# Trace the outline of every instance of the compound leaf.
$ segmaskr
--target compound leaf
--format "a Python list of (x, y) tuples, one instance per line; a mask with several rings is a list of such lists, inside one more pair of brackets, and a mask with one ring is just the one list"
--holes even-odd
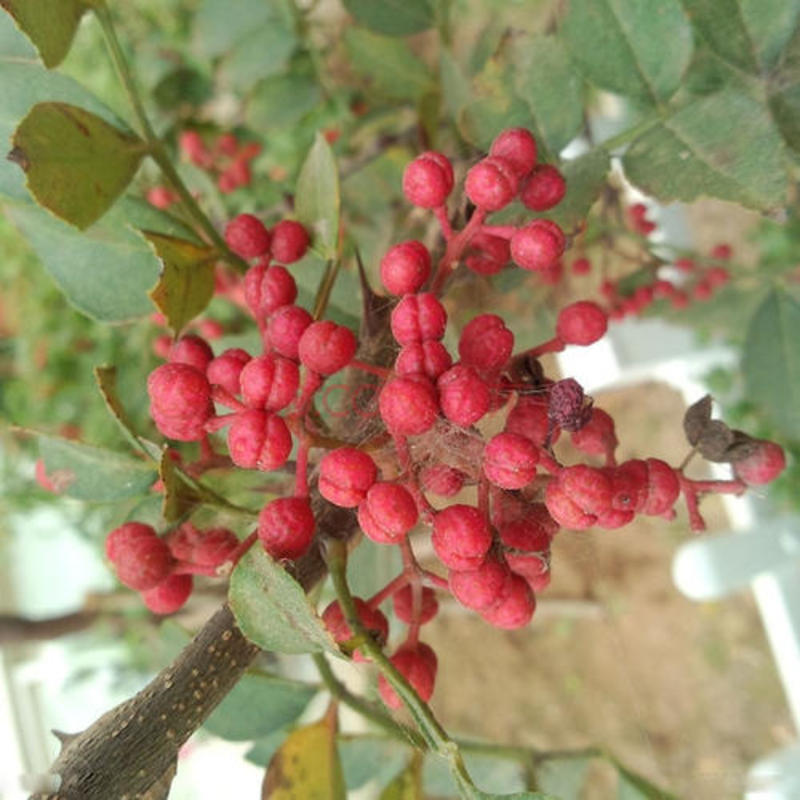
[(12, 140), (13, 148), (8, 157), (26, 172), (28, 188), (39, 203), (59, 217), (84, 230), (103, 215), (125, 189), (137, 171), (144, 152), (144, 144), (138, 137), (115, 128), (98, 116), (77, 106), (60, 102), (46, 102), (35, 105), (19, 125)]

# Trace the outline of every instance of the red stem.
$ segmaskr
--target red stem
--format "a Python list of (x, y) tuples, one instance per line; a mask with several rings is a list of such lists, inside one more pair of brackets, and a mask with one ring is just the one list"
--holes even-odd
[(448, 242), (452, 238), (454, 234), (447, 212), (446, 204), (433, 209), (433, 212), (438, 221), (442, 229), (443, 235)]
[(383, 602), (409, 583), (409, 574), (404, 570), (371, 598), (367, 601), (367, 605), (372, 609), (379, 607)]
[(348, 365), (385, 379), (392, 375), (392, 370), (387, 368), (368, 364), (354, 358)]
[(439, 262), (434, 280), (430, 291), (436, 295), (440, 294), (444, 284), (455, 268), (463, 252), (473, 237), (480, 229), (486, 216), (487, 212), (477, 208), (472, 217), (464, 228), (448, 240), (445, 252)]
[(481, 233), (506, 239), (509, 239), (517, 232), (518, 228), (510, 225), (505, 226), (487, 225), (483, 225), (481, 229)]
[(241, 411), (246, 409), (246, 406), (223, 387), (219, 385), (213, 385), (211, 393), (212, 400), (217, 403), (235, 411)]

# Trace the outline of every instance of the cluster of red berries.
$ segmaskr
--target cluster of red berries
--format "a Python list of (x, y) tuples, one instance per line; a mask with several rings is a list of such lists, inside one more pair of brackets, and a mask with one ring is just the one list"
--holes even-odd
[(110, 532), (105, 543), (106, 556), (114, 567), (120, 581), (125, 585), (140, 592), (146, 606), (156, 614), (169, 614), (181, 609), (193, 590), (193, 574), (214, 575), (221, 566), (230, 560), (239, 546), (239, 541), (234, 533), (224, 528), (200, 530), (187, 522), (165, 537), (159, 537), (152, 526), (138, 522), (128, 522)]
[(194, 165), (208, 171), (215, 176), (218, 189), (224, 193), (229, 193), (240, 187), (247, 186), (252, 182), (251, 163), (261, 152), (261, 144), (255, 141), (240, 142), (233, 133), (220, 134), (209, 147), (197, 131), (184, 131), (179, 138), (179, 147), (182, 155)]
[[(308, 551), (317, 530), (308, 484), (314, 475), (319, 496), (338, 507), (355, 510), (363, 535), (380, 544), (402, 549), (404, 570), (371, 598), (354, 598), (361, 623), (381, 646), (388, 640), (389, 624), (379, 605), (391, 598), (396, 617), (409, 628), (390, 660), (426, 701), (434, 689), (437, 659), (431, 647), (419, 640), (419, 629), (438, 613), (437, 591), (445, 591), (496, 628), (512, 629), (527, 625), (536, 608), (536, 595), (550, 584), (550, 543), (561, 528), (620, 528), (639, 514), (669, 516), (681, 492), (685, 496), (693, 527), (703, 525), (696, 508), (699, 495), (712, 491), (742, 492), (747, 484), (771, 479), (782, 469), (782, 451), (771, 443), (756, 443), (748, 462), (738, 460), (736, 481), (693, 481), (657, 458), (615, 462), (617, 442), (613, 418), (592, 405), (575, 379), (553, 381), (545, 376), (537, 356), (573, 345), (588, 346), (605, 335), (609, 315), (596, 303), (581, 300), (560, 310), (553, 339), (514, 355), (514, 335), (500, 316), (486, 312), (471, 319), (460, 332), (457, 361), (442, 343), (449, 318), (440, 296), (457, 265), (502, 260), (499, 241), (519, 266), (543, 273), (560, 260), (567, 240), (556, 224), (540, 218), (518, 226), (491, 226), (485, 218), (518, 197), (533, 211), (550, 208), (564, 197), (564, 180), (554, 167), (536, 164), (536, 143), (529, 132), (515, 127), (498, 135), (485, 158), (468, 170), (463, 188), (475, 211), (460, 230), (455, 229), (445, 206), (454, 186), (454, 167), (442, 153), (428, 152), (409, 163), (402, 187), (409, 201), (434, 211), (446, 244), (437, 260), (422, 242), (410, 239), (391, 247), (380, 262), (381, 283), (396, 300), (389, 322), (398, 349), (391, 368), (356, 361), (357, 340), (352, 331), (329, 321), (318, 321), (295, 303), (298, 288), (286, 266), (302, 258), (310, 240), (300, 224), (286, 219), (268, 230), (256, 217), (244, 213), (231, 221), (224, 234), (230, 249), (252, 264), (242, 280), (243, 297), (261, 332), (263, 352), (256, 356), (238, 348), (215, 355), (202, 337), (187, 335), (176, 341), (148, 381), (151, 417), (167, 439), (202, 442), (206, 459), (219, 458), (208, 436), (227, 427), (227, 456), (238, 468), (268, 470), (283, 467), (295, 445), (295, 492), (267, 503), (250, 538), (226, 551), (226, 561), (233, 561), (256, 539), (275, 559), (296, 559)], [(309, 455), (315, 443), (308, 420), (314, 399), (327, 377), (348, 366), (382, 377), (374, 397), (391, 449), (344, 446), (325, 452), (312, 474)], [(109, 556), (125, 583), (147, 593), (201, 565), (192, 548), (179, 552), (171, 537), (132, 536), (125, 552), (146, 554), (120, 556), (115, 542), (129, 539), (117, 531), (110, 536)], [(432, 547), (445, 576), (419, 565), (409, 536), (421, 526), (429, 528)], [(359, 647), (337, 601), (321, 615), (334, 638), (348, 648)], [(561, 465), (552, 448), (566, 431), (577, 449), (600, 464)], [(477, 425), (492, 411), (506, 414), (502, 431), (485, 441)], [(476, 488), (476, 501), (440, 504), (468, 487)], [(379, 691), (389, 707), (399, 707), (399, 697), (381, 680)], [(494, 271), (484, 263), (477, 271)]]

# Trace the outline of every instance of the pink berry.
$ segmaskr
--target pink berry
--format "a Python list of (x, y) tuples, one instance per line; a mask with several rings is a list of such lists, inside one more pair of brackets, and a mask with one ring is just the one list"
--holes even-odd
[(449, 160), (440, 153), (431, 151), (422, 154), (408, 164), (404, 172), (402, 183), (404, 195), (411, 204), (426, 208), (435, 208), (443, 205), (453, 188), (454, 178), (452, 166)]
[(560, 203), (566, 192), (566, 183), (563, 176), (557, 168), (551, 165), (540, 165), (535, 167), (520, 189), (520, 200), (528, 208), (535, 211), (545, 211)]
[(222, 386), (225, 390), (234, 395), (240, 391), (240, 375), (244, 366), (251, 360), (251, 355), (241, 348), (232, 348), (225, 351), (210, 362), (206, 370), (206, 376), (210, 384)]
[(213, 528), (200, 532), (192, 549), (191, 561), (197, 565), (209, 567), (218, 567), (226, 562), (239, 545), (239, 540), (233, 532), (225, 528)]
[(547, 485), (545, 493), (545, 502), (548, 512), (559, 525), (572, 530), (583, 530), (593, 526), (597, 518), (595, 514), (586, 513), (571, 498), (561, 485), (558, 480), (551, 480)]
[(591, 270), (591, 261), (587, 258), (581, 257), (574, 260), (571, 266), (573, 274), (578, 275), (587, 275)]
[(737, 477), (748, 485), (760, 485), (768, 483), (775, 479), (784, 470), (786, 463), (785, 454), (782, 447), (775, 443), (767, 440), (759, 440), (754, 452), (742, 459), (733, 462), (733, 468)]
[(151, 589), (143, 591), (141, 596), (147, 608), (155, 614), (166, 615), (174, 613), (184, 606), (191, 594), (193, 587), (193, 579), (191, 575), (170, 575), (163, 581)]
[(478, 611), (489, 608), (499, 601), (508, 590), (511, 579), (511, 572), (506, 563), (495, 558), (490, 557), (474, 570), (460, 571), (451, 571), (449, 577), (449, 587), (456, 600), (461, 604), (467, 607)]
[(487, 521), (481, 512), (475, 507), (463, 504), (454, 504), (435, 514), (433, 526), (432, 543), (437, 556), (444, 565), (454, 570), (474, 570), (482, 564), (492, 544), (492, 533)]
[(438, 340), (444, 336), (447, 320), (446, 311), (438, 299), (432, 293), (406, 294), (393, 310), (391, 314), (391, 328), (393, 336), (401, 346), (427, 340)]
[(524, 269), (532, 271), (543, 272), (554, 265), (564, 252), (566, 245), (566, 239), (560, 227), (549, 220), (537, 219), (515, 232), (510, 241), (510, 251), (513, 261)]
[(525, 580), (534, 593), (541, 591), (549, 585), (550, 575), (550, 553), (549, 549), (543, 552), (527, 552), (505, 551), (505, 557), (511, 571)]
[(150, 414), (159, 430), (164, 436), (181, 441), (195, 441), (201, 439), (205, 434), (204, 424), (213, 414), (209, 383), (204, 375), (189, 365), (174, 363), (168, 363), (156, 368), (148, 377), (147, 386), (150, 402)]
[(536, 474), (536, 467), (538, 460), (538, 451), (535, 445), (528, 439), (519, 435), (505, 432), (496, 435), (486, 445), (483, 456), (483, 470), (490, 482), (499, 487), (510, 490), (522, 488), (532, 481)]
[(594, 406), (590, 420), (580, 429), (571, 433), (572, 444), (586, 454), (604, 455), (613, 454), (618, 442), (615, 431), (615, 424), (613, 418), (606, 412)]
[(149, 535), (120, 535), (116, 529), (108, 537), (113, 538), (111, 543), (107, 545), (107, 551), (112, 552), (114, 556), (111, 560), (114, 565), (119, 580), (128, 587), (140, 591), (151, 589), (168, 577), (174, 565), (174, 561), (168, 545), (153, 532)]
[(488, 609), (480, 612), (482, 617), (490, 624), (501, 629), (515, 629), (523, 627), (529, 623), (535, 611), (536, 603), (534, 595), (525, 579), (518, 575), (512, 573), (511, 579), (508, 590), (497, 603)]
[(281, 355), (296, 361), (299, 360), (299, 341), (305, 331), (313, 322), (311, 314), (304, 308), (294, 305), (286, 305), (278, 308), (268, 317), (265, 343)]
[(346, 508), (354, 508), (364, 501), (368, 491), (377, 480), (377, 467), (371, 457), (363, 451), (352, 447), (341, 447), (326, 454), (320, 462), (318, 488), (323, 497), (335, 505)]
[(501, 271), (510, 260), (509, 240), (493, 235), (480, 232), (471, 239), (470, 248), (465, 259), (466, 266), (475, 273), (486, 276), (496, 274)]
[(608, 321), (606, 312), (594, 302), (588, 301), (579, 301), (562, 309), (557, 320), (556, 331), (557, 336), (566, 344), (579, 345), (589, 345), (600, 339), (606, 333)]
[(327, 377), (348, 365), (355, 355), (358, 344), (355, 336), (350, 329), (328, 320), (312, 322), (305, 330), (298, 341), (298, 356), (303, 365), (314, 372)]
[(212, 165), (212, 157), (199, 133), (190, 130), (182, 132), (179, 137), (179, 147), (182, 153), (189, 160), (197, 166), (207, 169)]
[(500, 157), (490, 156), (478, 162), (468, 171), (465, 181), (465, 192), (470, 201), (477, 207), (485, 211), (492, 212), (502, 209), (512, 201), (518, 190), (518, 176), (512, 163)]
[(253, 358), (242, 368), (240, 375), (241, 393), (245, 404), (250, 407), (272, 411), (278, 411), (288, 406), (296, 396), (299, 384), (299, 370), (295, 362), (277, 355), (269, 354), (264, 356)]
[(591, 514), (597, 514), (611, 509), (612, 493), (612, 486), (611, 481), (607, 474), (601, 469), (582, 464), (563, 468), (560, 472), (558, 478), (559, 483), (569, 497), (584, 511)]
[(315, 519), (308, 499), (299, 497), (285, 497), (273, 500), (261, 510), (258, 520), (258, 536), (266, 552), (275, 559), (296, 559), (306, 553), (312, 541), (315, 528)]
[(305, 254), (308, 248), (310, 240), (307, 230), (301, 223), (290, 220), (283, 220), (275, 225), (271, 231), (271, 255), (278, 262), (284, 264), (291, 264), (301, 259)]
[[(378, 609), (373, 609), (361, 598), (353, 597), (358, 618), (361, 623), (373, 637), (378, 645), (382, 647), (388, 638), (389, 624), (384, 614)], [(342, 609), (338, 601), (333, 601), (326, 607), (321, 616), (323, 623), (337, 643), (343, 643), (353, 638), (353, 633), (346, 620)]]
[(170, 349), (168, 360), (173, 363), (181, 363), (190, 365), (200, 372), (205, 372), (213, 357), (213, 351), (206, 341), (197, 335), (185, 335), (173, 343)]
[(620, 528), (630, 523), (636, 514), (632, 511), (618, 510), (613, 508), (597, 514), (595, 525), (606, 530), (611, 530)]
[(292, 448), (292, 437), (283, 419), (276, 414), (256, 409), (249, 409), (235, 414), (228, 433), (228, 447), (231, 459), (236, 465), (246, 469), (257, 469), (263, 471), (270, 471), (276, 469), (286, 463)]
[(641, 511), (647, 501), (648, 487), (648, 465), (644, 460), (633, 459), (624, 462), (616, 467), (607, 470), (612, 486), (611, 509), (619, 511)]
[(451, 497), (457, 494), (463, 487), (466, 475), (458, 470), (445, 464), (432, 464), (423, 468), (419, 474), (420, 485), (424, 491), (443, 497)]
[(297, 287), (293, 277), (285, 268), (279, 265), (270, 266), (266, 263), (259, 263), (250, 268), (245, 275), (244, 282), (244, 293), (247, 304), (256, 319), (261, 320), (268, 316), (281, 306), (293, 304), (297, 296)]
[(545, 397), (533, 395), (519, 395), (516, 404), (507, 417), (505, 427), (506, 432), (523, 436), (538, 446), (543, 447), (549, 433), (551, 443), (555, 443), (560, 434), (560, 429), (550, 421), (549, 416), (548, 404)]
[[(434, 651), (427, 645), (420, 642), (415, 645), (403, 645), (390, 659), (392, 664), (412, 686), (421, 699), (425, 702), (429, 701), (433, 692), (437, 668), (437, 661)], [(402, 701), (384, 677), (380, 675), (378, 681), (378, 687), (381, 698), (388, 707), (395, 710), (402, 707)]]
[(382, 388), (379, 397), (379, 412), (387, 428), (391, 433), (401, 435), (416, 435), (424, 433), (432, 427), (438, 415), (439, 409), (435, 389), (430, 379), (417, 373), (401, 377), (390, 378)]
[(411, 343), (402, 347), (395, 362), (394, 369), (397, 375), (422, 374), (434, 380), (452, 365), (452, 358), (441, 342), (434, 340)]
[(417, 523), (418, 515), (417, 507), (413, 497), (407, 489), (400, 485), (392, 483), (376, 482), (368, 489), (365, 498), (358, 508), (358, 519), (360, 527), (367, 537), (381, 544), (395, 544), (405, 537)]
[(501, 157), (512, 164), (519, 178), (523, 178), (533, 169), (537, 159), (537, 147), (534, 137), (527, 129), (518, 127), (504, 130), (495, 138), (490, 148), (490, 155)]
[(124, 524), (113, 530), (108, 535), (105, 542), (105, 552), (108, 559), (113, 563), (117, 562), (121, 555), (129, 546), (131, 542), (142, 538), (149, 539), (158, 538), (155, 529), (151, 526), (143, 523), (135, 522), (130, 522)]
[(225, 230), (225, 241), (233, 252), (245, 259), (249, 260), (268, 254), (270, 247), (270, 233), (261, 221), (251, 214), (239, 214), (228, 223)]
[(713, 247), (710, 253), (710, 258), (721, 260), (727, 260), (731, 258), (733, 252), (731, 245), (724, 243), (720, 243)]
[(437, 381), (437, 387), (441, 409), (444, 414), (451, 422), (462, 427), (468, 427), (482, 418), (489, 411), (490, 401), (490, 390), (485, 381), (470, 367), (461, 364), (457, 364), (440, 375)]
[(502, 368), (508, 360), (513, 350), (514, 340), (513, 333), (506, 327), (502, 318), (493, 314), (481, 314), (472, 319), (463, 329), (459, 342), (459, 353), (462, 363), (481, 371), (493, 371)]
[[(393, 594), (393, 606), (395, 615), (400, 621), (410, 624), (413, 619), (413, 588), (408, 584)], [(421, 587), (420, 595), (419, 624), (425, 624), (435, 617), (439, 609), (439, 604), (435, 592), (430, 587)]]
[(398, 295), (412, 294), (418, 292), (429, 278), (431, 270), (431, 257), (427, 248), (420, 242), (416, 240), (410, 240), (396, 245), (389, 249), (382, 259), (380, 265), (381, 280), (388, 291), (393, 294)]
[[(552, 525), (544, 525), (535, 517), (525, 517), (505, 523), (499, 529), (500, 538), (505, 548), (526, 553), (548, 553), (550, 546)], [(551, 517), (547, 514), (548, 519), (554, 524)]]

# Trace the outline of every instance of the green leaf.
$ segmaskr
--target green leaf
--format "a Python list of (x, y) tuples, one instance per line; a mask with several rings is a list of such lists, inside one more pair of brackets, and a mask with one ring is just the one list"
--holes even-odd
[(226, 740), (242, 741), (260, 738), (276, 731), (297, 719), (317, 692), (315, 686), (262, 673), (246, 673), (203, 725), (210, 732)]
[(720, 58), (739, 69), (755, 74), (773, 67), (797, 25), (800, 6), (799, 0), (680, 0), (696, 30)]
[(344, 6), (356, 19), (361, 24), (379, 33), (391, 36), (404, 36), (420, 32), (434, 26), (435, 14), (431, 0), (343, 0)]
[[(110, 110), (74, 80), (58, 73), (48, 71), (36, 60), (22, 60), (12, 52), (0, 58), (0, 141), (9, 142), (18, 124), (35, 102), (59, 100), (78, 105), (96, 114), (115, 127), (123, 129), (124, 125)], [(16, 165), (2, 157), (0, 161), (0, 194), (30, 203), (30, 194), (24, 189), (24, 175)], [(2, 15), (0, 20), (7, 19)]]
[[(528, 800), (545, 800), (545, 795), (527, 794), (523, 792), (527, 785), (523, 769), (518, 761), (477, 753), (464, 753), (464, 759), (469, 773), (476, 786), (487, 786), (497, 790), (524, 793), (499, 796)], [(438, 756), (430, 755), (425, 760), (423, 774), (424, 788), (426, 795), (451, 797), (460, 794), (447, 763)], [(479, 788), (470, 793), (475, 800), (487, 800), (498, 796), (486, 793)]]
[(245, 759), (250, 762), (259, 766), (266, 767), (269, 763), (288, 735), (286, 729), (278, 729), (272, 733), (255, 741), (252, 746), (245, 754)]
[(346, 800), (346, 791), (336, 747), (335, 729), (327, 719), (293, 731), (271, 761), (267, 770), (262, 788), (262, 800)]
[(28, 38), (24, 36), (10, 15), (4, 14), (0, 14), (0, 60), (8, 56), (21, 59), (36, 59), (36, 52)]
[(787, 46), (780, 66), (770, 78), (767, 86), (769, 95), (769, 106), (776, 124), (787, 142), (793, 149), (800, 150), (800, 26), (794, 32), (794, 36)]
[(353, 69), (370, 82), (373, 89), (388, 98), (416, 100), (432, 87), (433, 81), (431, 74), (425, 64), (416, 57), (406, 42), (372, 33), (362, 28), (351, 27), (345, 32), (344, 41)]
[(290, 73), (266, 78), (257, 85), (247, 105), (246, 113), (248, 125), (254, 129), (271, 130), (282, 128), (291, 128), (297, 125), (304, 116), (316, 108), (322, 100), (321, 90), (316, 82), (309, 76)]
[(776, 289), (767, 296), (750, 321), (742, 353), (742, 367), (748, 400), (760, 405), (783, 434), (796, 439), (800, 437), (800, 334), (800, 305), (784, 291)]
[(544, 216), (556, 222), (566, 231), (573, 230), (585, 220), (592, 206), (599, 196), (606, 183), (606, 177), (610, 168), (610, 161), (607, 153), (598, 148), (576, 158), (562, 163), (560, 169), (565, 178), (567, 188), (565, 196), (560, 204)]
[(408, 756), (409, 747), (398, 740), (376, 735), (340, 736), (338, 742), (339, 754), (348, 790), (357, 790), (370, 781), (381, 784), (391, 780), (405, 766)]
[(590, 758), (548, 759), (537, 769), (536, 780), (538, 788), (565, 800), (577, 800), (580, 796), (581, 790), (585, 782), (587, 770), (591, 762)]
[(261, 79), (277, 74), (285, 69), (297, 45), (297, 41), (294, 31), (281, 19), (270, 18), (267, 23), (251, 30), (227, 52), (221, 66), (220, 77), (239, 93), (248, 92)]
[(19, 125), (12, 140), (13, 147), (8, 158), (21, 167), (26, 174), (28, 188), (40, 204), (64, 220), (82, 229), (86, 228), (102, 216), (130, 183), (144, 154), (145, 145), (139, 138), (111, 126), (100, 117), (77, 106), (59, 102), (36, 104)]
[(380, 800), (425, 800), (422, 791), (422, 777), (421, 773), (422, 763), (421, 753), (415, 752), (406, 769), (394, 778), (380, 795)]
[(92, 318), (106, 322), (123, 322), (152, 312), (152, 305), (147, 293), (158, 279), (159, 267), (157, 260), (147, 243), (129, 225), (170, 231), (169, 217), (140, 201), (124, 198), (100, 221), (82, 233), (32, 204), (7, 207), (7, 215), (29, 241), (45, 267), (72, 305)]
[(36, 47), (46, 67), (51, 68), (57, 66), (68, 53), (82, 15), (88, 6), (80, 0), (59, 0), (55, 3), (50, 0), (0, 0), (0, 6), (12, 16), (22, 31), (26, 34)]
[(162, 515), (165, 521), (172, 522), (178, 520), (194, 508), (201, 499), (197, 491), (185, 483), (178, 471), (176, 463), (169, 448), (164, 448), (159, 464), (158, 473), (163, 485), (163, 496)]
[(509, 57), (514, 66), (514, 83), (517, 95), (526, 102), (531, 112), (539, 141), (544, 141), (551, 153), (557, 155), (577, 134), (583, 123), (583, 106), (581, 94), (581, 83), (560, 39), (554, 36), (537, 36), (516, 37), (511, 43)]
[(641, 776), (632, 772), (612, 758), (612, 763), (617, 767), (619, 777), (617, 795), (617, 800), (678, 800), (674, 795), (659, 788)]
[(65, 439), (36, 433), (40, 455), (44, 462), (47, 475), (67, 495), (79, 500), (109, 502), (145, 494), (157, 477), (154, 469), (142, 462), (109, 450), (95, 447)]
[(264, 649), (287, 653), (306, 653), (326, 650), (339, 655), (336, 645), (312, 607), (299, 583), (265, 553), (261, 546), (255, 546), (243, 557), (232, 574), (229, 589), (229, 601), (238, 625), (247, 638)]
[(194, 17), (192, 40), (193, 51), (201, 58), (213, 58), (229, 52), (236, 44), (270, 19), (273, 13), (269, 3), (264, 0), (236, 0), (236, 13), (231, 13), (230, 0), (203, 0)]
[(332, 151), (322, 134), (318, 133), (314, 143), (300, 171), (296, 185), (295, 202), (295, 211), (298, 220), (314, 232), (313, 247), (323, 258), (332, 259), (336, 257), (339, 232), (340, 194), (339, 176), (336, 162)]
[(666, 100), (677, 90), (692, 55), (692, 28), (678, 0), (659, 0), (657, 7), (647, 0), (571, 0), (568, 14), (563, 24), (562, 33), (575, 61), (587, 79), (599, 87), (639, 100), (657, 104)]
[(193, 319), (204, 311), (213, 296), (214, 288), (215, 251), (207, 246), (201, 246), (180, 238), (143, 230), (142, 234), (152, 247), (161, 264), (161, 269), (158, 282), (149, 294), (154, 303), (167, 319), (167, 323), (177, 335)]
[(645, 192), (664, 202), (681, 201), (689, 202), (705, 194), (760, 210), (776, 208), (785, 203), (787, 183), (782, 142), (764, 105), (744, 93), (728, 89), (694, 101), (645, 133), (632, 144), (625, 154), (623, 164), (627, 178)]

